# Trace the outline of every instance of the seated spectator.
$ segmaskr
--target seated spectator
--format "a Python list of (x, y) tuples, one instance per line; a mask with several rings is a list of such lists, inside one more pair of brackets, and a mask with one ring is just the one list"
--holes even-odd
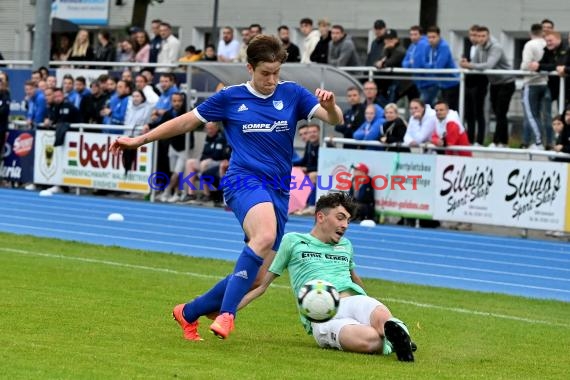
[(152, 105), (147, 102), (145, 96), (143, 92), (139, 90), (134, 90), (131, 96), (131, 100), (128, 104), (126, 112), (124, 124), (127, 126), (132, 126), (133, 128), (137, 126), (143, 126), (147, 124), (150, 120), (150, 116), (152, 111)]
[[(365, 120), (363, 124), (355, 131), (353, 136), (355, 140), (372, 141), (378, 141), (382, 133), (382, 126), (384, 122), (384, 114), (382, 109), (378, 105), (374, 104), (369, 104), (365, 110)], [(367, 146), (366, 149), (369, 150), (383, 150), (377, 147)]]
[[(205, 125), (206, 136), (202, 153), (199, 159), (192, 158), (186, 161), (185, 168), (185, 176), (195, 173), (190, 180), (194, 188), (189, 186), (186, 193), (180, 200), (181, 202), (196, 201), (198, 198), (196, 192), (198, 190), (202, 190), (204, 194), (200, 202), (210, 202), (210, 188), (202, 182), (199, 182), (200, 176), (211, 169), (217, 171), (222, 160), (226, 159), (226, 152), (227, 144), (224, 132), (220, 129), (218, 124), (214, 122), (210, 122)], [(174, 198), (168, 200), (176, 201)]]
[(135, 88), (140, 91), (144, 93), (146, 99), (146, 103), (151, 105), (154, 108), (159, 99), (159, 96), (154, 90), (148, 83), (147, 76), (140, 74), (135, 77)]
[(203, 56), (201, 50), (198, 50), (192, 45), (185, 47), (185, 55), (181, 57), (178, 61), (181, 62), (194, 62), (202, 60)]
[(410, 102), (410, 111), (411, 115), (409, 120), (408, 125), (404, 139), (404, 143), (410, 146), (414, 147), (430, 141), (437, 124), (437, 119), (434, 111), (430, 106), (425, 104), (421, 99), (415, 99)]
[[(350, 104), (350, 108), (346, 109), (343, 114), (344, 124), (335, 126), (335, 131), (341, 133), (344, 138), (353, 138), (354, 133), (364, 122), (365, 105), (361, 103), (361, 91), (356, 87), (349, 87), (347, 90), (348, 103)], [(360, 145), (348, 144), (344, 144), (344, 148), (349, 149), (360, 149)]]
[[(375, 219), (375, 202), (374, 189), (372, 186), (372, 180), (369, 174), (369, 167), (363, 163), (359, 163), (354, 168), (352, 184), (348, 194), (357, 202), (357, 208), (353, 220), (360, 221), (368, 219), (373, 220)], [(368, 178), (368, 181), (364, 181), (363, 177)]]
[(393, 103), (386, 104), (384, 111), (384, 115), (386, 119), (383, 125), (383, 134), (380, 138), (380, 142), (387, 144), (392, 144), (397, 146), (390, 146), (386, 148), (386, 151), (399, 152), (410, 152), (410, 148), (398, 146), (403, 143), (407, 128), (406, 122), (399, 116), (399, 111), (397, 105)]
[(105, 106), (109, 98), (106, 93), (102, 90), (100, 80), (96, 80), (91, 83), (90, 87), (91, 91), (91, 107), (83, 116), (86, 123), (103, 124), (103, 117), (101, 114), (101, 112)]
[[(159, 199), (161, 202), (175, 202), (179, 200), (179, 196), (176, 192), (178, 185), (179, 173), (183, 172), (190, 151), (194, 145), (194, 135), (192, 131), (190, 135), (190, 147), (186, 146), (187, 137), (185, 133), (166, 140), (168, 144), (168, 151), (169, 167), (171, 174), (170, 182)], [(144, 126), (143, 133), (183, 114), (186, 112), (186, 97), (184, 93), (177, 92), (172, 94), (171, 103), (171, 108), (161, 115), (159, 119)], [(159, 155), (158, 159), (160, 162), (161, 149), (160, 144), (157, 155)]]
[(66, 99), (68, 101), (74, 105), (78, 108), (80, 103), (80, 98), (79, 94), (75, 90), (75, 80), (70, 74), (66, 74), (63, 78), (62, 85), (63, 92)]
[[(431, 139), (432, 143), (438, 147), (459, 146), (469, 146), (471, 145), (464, 127), (462, 124), (458, 114), (455, 110), (450, 110), (448, 105), (445, 101), (441, 101), (436, 102), (435, 111), (438, 122)], [(445, 154), (449, 155), (472, 156), (472, 151), (445, 151)]]
[[(556, 141), (553, 150), (559, 152), (570, 154), (570, 108), (566, 108), (564, 119), (562, 116), (557, 116), (553, 119), (552, 126), (553, 130), (556, 135)], [(565, 158), (556, 158), (555, 161), (570, 162), (569, 158), (563, 157)]]
[(78, 76), (75, 80), (75, 91), (77, 94), (77, 99), (74, 104), (76, 108), (80, 111), (81, 122), (88, 122), (88, 118), (92, 107), (93, 100), (91, 92), (86, 85), (86, 79), (82, 76)]
[(217, 58), (219, 62), (237, 62), (239, 57), (239, 53), (240, 45), (238, 41), (234, 39), (233, 33), (233, 29), (229, 26), (225, 26), (222, 31), (222, 38), (219, 42), (217, 50)]

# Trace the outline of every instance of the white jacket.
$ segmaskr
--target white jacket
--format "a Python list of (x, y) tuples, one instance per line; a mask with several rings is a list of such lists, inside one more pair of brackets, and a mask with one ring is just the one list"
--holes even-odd
[[(542, 58), (544, 54), (544, 50), (546, 43), (543, 38), (534, 38), (525, 43), (523, 48), (521, 65), (520, 70), (529, 70), (529, 64), (532, 62), (539, 62)], [(525, 76), (523, 81), (524, 85), (547, 85), (548, 77), (547, 75), (542, 75), (537, 73), (537, 75)]]
[(435, 130), (438, 122), (436, 116), (435, 111), (429, 106), (431, 105), (426, 105), (425, 111), (423, 116), (420, 120), (410, 117), (406, 133), (404, 137), (404, 144), (408, 144), (413, 141), (419, 144), (425, 143), (430, 141), (433, 133)]
[(311, 63), (310, 57), (320, 39), (320, 32), (317, 30), (312, 30), (304, 39), (301, 48), (301, 63)]
[(125, 118), (124, 125), (133, 127), (136, 126), (143, 126), (149, 122), (153, 107), (146, 101), (138, 105), (134, 105), (131, 98), (128, 104)]

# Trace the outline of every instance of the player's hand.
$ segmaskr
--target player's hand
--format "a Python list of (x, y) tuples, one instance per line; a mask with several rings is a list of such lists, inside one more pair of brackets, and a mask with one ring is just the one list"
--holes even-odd
[(320, 104), (325, 110), (330, 111), (334, 111), (336, 102), (335, 101), (335, 97), (333, 92), (329, 91), (320, 88), (316, 88), (315, 94), (318, 99)]
[(121, 151), (129, 149), (136, 149), (143, 144), (144, 140), (139, 136), (133, 138), (124, 136), (119, 138), (112, 143), (109, 149), (112, 154), (117, 155)]

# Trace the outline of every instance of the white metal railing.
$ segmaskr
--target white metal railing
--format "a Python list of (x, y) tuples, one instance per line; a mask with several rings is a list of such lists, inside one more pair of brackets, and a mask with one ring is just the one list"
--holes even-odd
[(533, 156), (539, 156), (551, 158), (561, 158), (570, 159), (570, 154), (558, 152), (524, 149), (474, 146), (458, 146), (438, 147), (431, 143), (425, 143), (417, 145), (399, 144), (387, 144), (376, 141), (370, 141), (333, 137), (325, 137), (325, 143), (334, 144), (347, 144), (367, 146), (377, 147), (392, 148), (404, 147), (413, 148), (418, 148), (425, 152), (429, 150), (446, 151), (466, 151), (484, 153), (500, 153), (518, 155), (527, 155), (531, 160)]

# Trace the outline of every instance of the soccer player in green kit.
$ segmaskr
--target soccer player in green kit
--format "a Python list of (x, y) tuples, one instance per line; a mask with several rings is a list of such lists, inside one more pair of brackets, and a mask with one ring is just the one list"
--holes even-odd
[(310, 233), (286, 233), (282, 241), (279, 250), (260, 286), (249, 292), (240, 303), (239, 308), (244, 307), (250, 302), (264, 293), (274, 279), (281, 275), (285, 269), (289, 270), (291, 285), (295, 295), (307, 281), (319, 279), (327, 281), (333, 284), (339, 292), (341, 298), (338, 311), (334, 318), (324, 323), (311, 323), (301, 315), (301, 320), (308, 334), (312, 334), (320, 347), (360, 353), (382, 353), (387, 355), (395, 351), (399, 361), (414, 361), (413, 352), (416, 346), (412, 343), (408, 330), (403, 322), (393, 317), (388, 308), (379, 301), (366, 295), (362, 281), (356, 273), (351, 242), (343, 236), (355, 211), (355, 203), (346, 193), (329, 193), (318, 200), (315, 213), (315, 224)]

